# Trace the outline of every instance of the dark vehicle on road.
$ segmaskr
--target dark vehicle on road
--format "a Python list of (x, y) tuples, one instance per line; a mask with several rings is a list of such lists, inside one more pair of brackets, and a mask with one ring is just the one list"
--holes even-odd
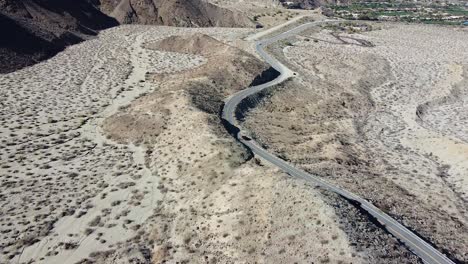
[(242, 139), (243, 139), (247, 141), (253, 140), (249, 137), (244, 135), (242, 135)]

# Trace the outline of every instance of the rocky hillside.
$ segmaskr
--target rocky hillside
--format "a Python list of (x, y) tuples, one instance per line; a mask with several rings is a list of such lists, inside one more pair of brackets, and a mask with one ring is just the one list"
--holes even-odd
[(82, 0), (0, 0), (0, 33), (2, 37), (0, 41), (0, 73), (5, 73), (17, 70), (48, 58), (63, 50), (66, 46), (80, 42), (96, 34), (100, 30), (121, 24), (152, 24), (172, 26), (195, 27), (209, 27), (213, 26), (228, 27), (246, 27), (255, 25), (247, 17), (240, 13), (200, 0)]
[(101, 0), (101, 7), (104, 12), (115, 18), (121, 23), (157, 24), (171, 26), (196, 27), (209, 27), (213, 26), (230, 27), (240, 27), (253, 26), (253, 22), (241, 13), (224, 8), (218, 6), (201, 0), (162, 0), (158, 1), (154, 0)]
[(99, 30), (118, 25), (116, 20), (104, 14), (99, 9), (96, 1), (88, 0), (31, 0), (27, 1), (9, 0), (0, 0), (0, 33), (2, 37), (0, 40), (0, 73), (10, 72), (33, 64), (41, 60), (51, 57), (69, 45), (77, 43), (86, 39), (90, 36), (95, 35)]

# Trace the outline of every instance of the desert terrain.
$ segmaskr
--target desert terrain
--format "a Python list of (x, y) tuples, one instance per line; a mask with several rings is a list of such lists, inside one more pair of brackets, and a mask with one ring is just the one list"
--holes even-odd
[[(366, 250), (352, 244), (340, 224), (340, 216), (333, 211), (333, 206), (347, 206), (344, 201), (299, 182), (290, 179), (278, 170), (252, 158), (250, 152), (237, 143), (221, 126), (217, 111), (224, 97), (247, 86), (267, 66), (249, 53), (237, 47), (250, 47), (240, 39), (251, 33), (252, 29), (191, 29), (132, 25), (117, 27), (101, 32), (99, 37), (68, 48), (51, 59), (22, 70), (0, 76), (2, 134), (0, 171), (2, 211), (0, 215), (1, 263), (117, 263), (208, 262), (303, 262), (312, 260), (322, 262), (363, 263), (372, 258)], [(398, 248), (396, 241), (376, 228), (375, 233)], [(227, 68), (238, 70), (223, 78), (220, 72)], [(404, 257), (408, 252), (401, 248), (395, 259)], [(205, 102), (205, 92), (210, 94), (211, 101)], [(361, 225), (367, 225), (367, 220), (361, 216)]]
[(75, 262), (85, 258), (98, 249), (109, 249), (137, 235), (142, 225), (152, 213), (161, 197), (157, 185), (160, 179), (145, 164), (145, 148), (134, 145), (121, 145), (107, 139), (98, 124), (134, 99), (157, 88), (156, 84), (150, 85), (144, 82), (147, 72), (169, 73), (193, 67), (204, 63), (203, 57), (169, 53), (162, 54), (142, 48), (143, 42), (176, 34), (184, 33), (183, 29), (153, 28), (153, 33), (146, 34), (151, 28), (139, 27), (123, 27), (102, 32), (98, 39), (74, 46), (50, 60), (38, 65), (0, 77), (2, 102), (1, 115), (2, 125), (1, 180), (2, 184), (1, 245), (2, 262), (14, 261), (19, 263), (28, 262), (32, 259), (45, 263)]
[[(267, 26), (280, 23), (298, 13), (280, 9), (280, 5), (267, 0), (260, 0), (256, 2), (255, 8), (249, 8), (247, 4), (242, 2), (235, 5), (216, 5), (214, 1), (188, 0), (182, 2), (175, 0), (148, 1), (144, 0), (99, 0), (95, 1), (81, 0), (72, 1), (54, 0), (33, 0), (29, 1), (17, 0), (0, 0), (0, 34), (8, 36), (0, 39), (0, 73), (8, 73), (34, 64), (51, 57), (63, 50), (68, 46), (96, 37), (100, 30), (106, 29), (122, 24), (142, 24), (163, 25), (181, 27), (260, 27), (260, 21), (255, 18), (259, 12), (263, 12), (261, 22)], [(261, 3), (262, 8), (257, 7)]]
[(317, 27), (274, 46), (269, 49), (293, 70), (298, 72), (299, 76), (271, 90), (268, 96), (248, 114), (243, 125), (253, 134), (254, 138), (279, 156), (306, 170), (365, 198), (419, 234), (453, 259), (463, 263), (467, 261), (468, 235), (467, 189), (468, 145), (466, 138), (466, 97), (468, 56), (460, 52), (468, 40), (467, 30), (459, 27), (450, 27), (388, 23), (365, 24), (359, 23)]
[[(33, 58), (21, 50), (18, 64), (0, 74), (0, 206), (0, 263), (351, 263), (421, 263), (420, 259), (359, 208), (343, 198), (308, 182), (291, 177), (253, 153), (229, 134), (219, 115), (227, 97), (261, 80), (272, 69), (256, 54), (254, 41), (312, 20), (323, 19), (319, 11), (285, 10), (279, 1), (267, 0), (194, 0), (185, 6), (179, 1), (108, 0), (88, 2), (84, 6), (109, 23), (149, 24), (145, 25), (123, 25), (83, 34), (78, 17), (70, 19), (68, 9), (50, 13), (33, 1), (25, 2), (26, 12), (36, 11), (41, 15), (24, 18), (9, 9), (5, 16), (27, 33), (26, 38), (45, 37), (40, 29), (53, 25), (56, 32), (69, 31), (81, 37), (78, 44), (62, 43), (53, 58), (40, 62), (43, 49)], [(270, 90), (257, 107), (248, 112), (242, 124), (256, 140), (283, 159), (366, 198), (432, 243), (454, 260), (467, 262), (467, 156), (466, 78), (468, 57), (460, 52), (466, 42), (466, 29), (396, 24), (319, 26), (271, 46), (269, 51), (298, 73), (298, 77)], [(211, 26), (207, 28), (184, 28), (171, 26)], [(12, 0), (0, 1), (11, 6)]]

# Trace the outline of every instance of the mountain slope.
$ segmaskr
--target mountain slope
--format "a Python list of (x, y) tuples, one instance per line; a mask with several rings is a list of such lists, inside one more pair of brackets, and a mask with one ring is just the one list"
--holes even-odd
[(255, 25), (244, 14), (224, 8), (215, 5), (201, 0), (67, 0), (0, 0), (0, 33), (2, 37), (0, 41), (0, 73), (5, 73), (17, 70), (53, 56), (69, 45), (75, 44), (97, 34), (97, 31), (120, 24), (148, 24), (190, 27), (209, 27), (213, 26), (228, 27), (247, 27)]
[(122, 23), (158, 24), (159, 25), (191, 27), (209, 27), (213, 26), (228, 27), (244, 27), (253, 26), (253, 22), (241, 13), (218, 6), (201, 0), (163, 0), (159, 1), (151, 0), (123, 0), (119, 1), (111, 0), (101, 0), (101, 4), (102, 10)]
[(33, 64), (41, 60), (51, 57), (69, 45), (78, 43), (98, 33), (96, 31), (118, 25), (116, 20), (102, 13), (99, 9), (96, 2), (89, 0), (75, 1), (77, 0), (30, 0), (26, 1), (0, 0), (0, 33), (2, 37), (0, 40), (0, 73), (10, 72)]

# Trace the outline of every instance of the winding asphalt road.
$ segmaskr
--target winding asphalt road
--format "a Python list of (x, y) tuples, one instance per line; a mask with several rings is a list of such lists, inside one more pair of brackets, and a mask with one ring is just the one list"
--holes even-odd
[[(277, 157), (263, 148), (253, 140), (245, 140), (239, 132), (236, 136), (238, 140), (251, 149), (254, 154), (259, 156), (277, 166), (290, 175), (305, 180), (342, 196), (349, 200), (353, 201), (370, 214), (386, 228), (386, 230), (397, 238), (426, 263), (436, 264), (453, 263), (452, 261), (414, 233), (366, 200), (352, 193), (330, 183), (322, 179), (318, 176), (310, 174), (295, 167), (289, 163)], [(235, 116), (236, 109), (241, 102), (248, 97), (257, 93), (264, 89), (274, 86), (281, 83), (289, 78), (293, 77), (295, 73), (265, 51), (264, 48), (270, 44), (297, 34), (312, 26), (316, 26), (320, 24), (338, 22), (331, 20), (320, 21), (307, 23), (270, 38), (256, 42), (256, 50), (261, 57), (281, 74), (277, 78), (269, 82), (256, 86), (250, 87), (237, 93), (226, 99), (222, 114), (223, 119), (241, 131), (241, 128)]]

